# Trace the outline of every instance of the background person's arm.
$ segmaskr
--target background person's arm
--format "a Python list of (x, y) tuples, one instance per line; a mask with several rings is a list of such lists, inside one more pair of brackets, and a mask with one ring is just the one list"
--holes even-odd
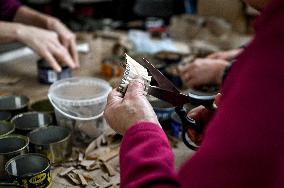
[(16, 42), (17, 40), (17, 31), (20, 25), (21, 24), (17, 24), (8, 22), (0, 21), (0, 26), (1, 30), (0, 35), (0, 45), (1, 43), (5, 43)]
[(15, 15), (14, 20), (15, 22), (42, 28), (48, 30), (56, 32), (62, 45), (65, 47), (70, 54), (75, 65), (77, 67), (79, 66), (78, 55), (76, 49), (76, 38), (75, 34), (68, 29), (61, 21), (56, 18), (50, 16), (45, 14), (43, 14), (25, 6), (21, 6), (17, 11)]

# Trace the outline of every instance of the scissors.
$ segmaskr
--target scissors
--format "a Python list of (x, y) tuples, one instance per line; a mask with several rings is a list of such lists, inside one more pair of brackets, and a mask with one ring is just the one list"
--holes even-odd
[(166, 78), (163, 74), (150, 63), (147, 59), (143, 58), (143, 61), (139, 62), (142, 66), (146, 68), (152, 76), (152, 78), (156, 81), (158, 86), (149, 86), (148, 90), (148, 94), (165, 101), (171, 104), (175, 107), (175, 110), (182, 122), (182, 138), (184, 143), (187, 147), (191, 149), (196, 150), (199, 146), (194, 143), (187, 135), (188, 129), (192, 129), (196, 131), (196, 133), (201, 134), (203, 131), (203, 127), (199, 124), (193, 119), (187, 116), (187, 113), (184, 107), (184, 105), (189, 103), (193, 105), (202, 105), (209, 109), (214, 109), (213, 102), (214, 104), (215, 95), (203, 96), (197, 95), (190, 93), (186, 95), (180, 92), (171, 81)]

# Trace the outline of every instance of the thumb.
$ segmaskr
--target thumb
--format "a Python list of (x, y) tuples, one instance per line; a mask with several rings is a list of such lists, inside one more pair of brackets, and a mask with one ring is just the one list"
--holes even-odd
[(215, 99), (214, 104), (218, 107), (219, 106), (222, 95), (223, 94), (219, 93), (215, 96)]
[(139, 96), (143, 96), (144, 90), (144, 81), (140, 78), (136, 78), (132, 80), (129, 84), (126, 91), (124, 99), (132, 98), (135, 97)]

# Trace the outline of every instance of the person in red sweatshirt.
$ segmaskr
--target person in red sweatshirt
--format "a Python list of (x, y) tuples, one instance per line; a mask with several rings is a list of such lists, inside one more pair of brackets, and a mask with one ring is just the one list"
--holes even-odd
[(76, 49), (76, 39), (75, 34), (68, 29), (62, 22), (57, 19), (53, 17), (36, 11), (23, 5), (17, 0), (0, 0), (0, 44), (4, 43), (15, 42), (20, 42), (28, 46), (33, 49), (36, 53), (47, 61), (53, 69), (59, 72), (62, 70), (60, 64), (65, 64), (72, 68), (78, 68), (79, 66), (78, 55)]
[[(105, 112), (105, 116), (110, 126), (119, 133), (124, 135), (120, 149), (121, 187), (133, 188), (138, 187), (164, 188), (177, 187), (200, 188), (284, 188), (284, 124), (282, 118), (284, 114), (284, 103), (282, 99), (284, 92), (284, 0), (246, 0), (253, 6), (261, 9), (262, 13), (255, 24), (256, 33), (254, 39), (238, 57), (223, 85), (222, 94), (217, 111), (208, 123), (206, 128), (201, 146), (191, 159), (185, 162), (183, 166), (176, 172), (174, 166), (173, 155), (166, 136), (159, 124), (152, 108), (143, 93), (143, 83), (139, 78), (130, 83), (124, 97), (114, 89), (110, 94)], [(207, 117), (208, 113), (204, 108), (200, 107), (191, 116), (196, 118)]]

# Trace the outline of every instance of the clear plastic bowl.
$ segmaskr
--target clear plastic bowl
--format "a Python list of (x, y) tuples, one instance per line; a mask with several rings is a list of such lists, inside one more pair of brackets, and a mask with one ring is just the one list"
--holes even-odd
[(102, 115), (105, 108), (108, 93), (112, 90), (110, 86), (106, 81), (96, 78), (84, 77), (75, 77), (58, 81), (52, 84), (49, 90), (48, 96), (50, 101), (54, 107), (55, 111), (56, 121), (59, 126), (67, 127), (72, 130), (72, 140), (73, 144), (79, 146), (82, 144), (86, 144), (90, 143), (93, 139), (101, 135), (104, 131), (107, 125), (107, 124)]
[(92, 120), (97, 118), (101, 116), (105, 108), (106, 103), (108, 94), (111, 90), (109, 83), (101, 79), (90, 77), (74, 77), (66, 79), (53, 83), (49, 89), (48, 94), (49, 99), (55, 109), (65, 116), (77, 120)]

